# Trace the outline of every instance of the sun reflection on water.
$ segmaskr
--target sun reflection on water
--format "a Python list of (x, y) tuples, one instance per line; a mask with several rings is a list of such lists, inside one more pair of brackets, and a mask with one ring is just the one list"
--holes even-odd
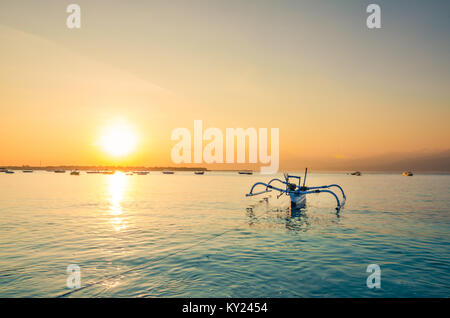
[(118, 231), (125, 229), (127, 226), (125, 219), (121, 216), (123, 212), (122, 202), (128, 185), (128, 180), (125, 174), (121, 172), (117, 172), (114, 174), (108, 176), (109, 203), (110, 203), (109, 210), (110, 215), (115, 217), (110, 218), (110, 222), (115, 230)]

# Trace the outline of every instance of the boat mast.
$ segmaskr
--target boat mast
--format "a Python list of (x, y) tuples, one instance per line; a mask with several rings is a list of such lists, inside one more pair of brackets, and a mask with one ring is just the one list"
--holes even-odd
[(305, 172), (303, 182), (303, 189), (305, 186), (306, 179), (307, 173), (307, 169), (309, 168), (305, 168)]

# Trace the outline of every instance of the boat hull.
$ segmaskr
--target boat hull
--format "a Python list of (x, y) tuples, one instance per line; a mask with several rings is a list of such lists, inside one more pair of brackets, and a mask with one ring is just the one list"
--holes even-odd
[(304, 208), (306, 205), (306, 195), (304, 194), (300, 194), (293, 193), (289, 194), (291, 201), (291, 207), (294, 208)]

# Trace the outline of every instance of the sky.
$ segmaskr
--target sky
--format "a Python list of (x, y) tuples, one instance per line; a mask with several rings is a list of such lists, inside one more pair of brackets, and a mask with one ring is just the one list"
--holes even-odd
[[(193, 130), (193, 120), (202, 119), (204, 127), (231, 128), (280, 128), (280, 169), (301, 169), (307, 164), (319, 169), (347, 160), (402, 154), (424, 154), (447, 151), (450, 147), (450, 18), (450, 1), (266, 1), (262, 0), (200, 1), (80, 1), (16, 1), (5, 0), (0, 3), (0, 165), (129, 165), (162, 166), (174, 165), (170, 155), (175, 142), (170, 139), (172, 130), (181, 126)], [(119, 157), (106, 153), (99, 143), (105, 129), (118, 122), (126, 124), (136, 134), (136, 149), (127, 155)], [(371, 2), (381, 5), (382, 29), (368, 29), (366, 8)], [(81, 29), (66, 28), (66, 6), (76, 2), (81, 8)]]

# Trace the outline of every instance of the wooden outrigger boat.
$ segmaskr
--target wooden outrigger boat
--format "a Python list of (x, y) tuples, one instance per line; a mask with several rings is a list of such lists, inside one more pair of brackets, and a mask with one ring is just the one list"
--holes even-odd
[[(344, 205), (346, 200), (346, 196), (343, 190), (340, 186), (336, 184), (314, 187), (306, 187), (305, 184), (307, 172), (306, 168), (305, 173), (303, 181), (303, 185), (301, 185), (301, 177), (287, 174), (284, 175), (285, 179), (284, 181), (276, 178), (272, 179), (268, 183), (260, 182), (255, 183), (248, 194), (246, 194), (247, 197), (262, 194), (273, 191), (278, 191), (280, 196), (283, 194), (289, 195), (291, 203), (291, 208), (300, 208), (305, 207), (306, 201), (306, 195), (313, 193), (320, 193), (324, 192), (329, 193), (334, 196), (337, 202), (336, 210), (339, 211)], [(338, 196), (334, 192), (328, 189), (336, 187), (342, 192), (342, 200), (339, 200)], [(262, 191), (254, 193), (253, 191), (258, 186), (262, 186), (266, 188)], [(285, 188), (277, 187), (272, 185), (275, 181), (285, 186)], [(292, 179), (297, 179), (299, 184), (292, 183), (289, 181)]]

